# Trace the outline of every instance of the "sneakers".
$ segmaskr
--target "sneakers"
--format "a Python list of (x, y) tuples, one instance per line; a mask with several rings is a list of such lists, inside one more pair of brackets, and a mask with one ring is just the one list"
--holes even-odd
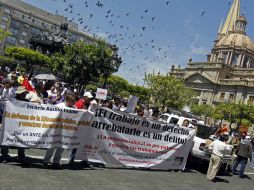
[(83, 167), (88, 168), (90, 168), (92, 166), (88, 163), (90, 162), (84, 161), (81, 162), (81, 163)]
[(10, 156), (8, 155), (0, 158), (0, 163), (8, 163), (10, 159)]
[(74, 166), (75, 163), (74, 160), (70, 160), (68, 163), (69, 166)]

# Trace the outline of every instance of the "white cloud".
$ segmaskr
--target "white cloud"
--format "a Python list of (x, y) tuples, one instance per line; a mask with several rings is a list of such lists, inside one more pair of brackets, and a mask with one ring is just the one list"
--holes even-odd
[(193, 54), (204, 55), (208, 53), (209, 51), (208, 49), (199, 45), (199, 43), (200, 35), (197, 33), (196, 33), (193, 41), (190, 46), (190, 49)]

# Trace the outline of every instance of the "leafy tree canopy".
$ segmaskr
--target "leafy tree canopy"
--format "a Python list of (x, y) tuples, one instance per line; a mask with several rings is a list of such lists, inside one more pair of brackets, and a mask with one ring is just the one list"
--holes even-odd
[(9, 47), (5, 49), (5, 54), (10, 57), (14, 59), (20, 63), (22, 67), (24, 67), (27, 73), (32, 73), (35, 66), (42, 66), (49, 65), (51, 61), (49, 57), (43, 54), (33, 50), (27, 48), (19, 47)]
[(10, 32), (5, 30), (1, 28), (0, 29), (0, 41), (1, 41), (6, 37), (10, 35), (12, 34)]
[(184, 105), (189, 105), (194, 101), (195, 95), (194, 91), (190, 88), (186, 87), (183, 80), (179, 79), (174, 76), (168, 75), (164, 76), (160, 75), (154, 75), (150, 74), (146, 76), (146, 82), (154, 99), (155, 100), (164, 107), (168, 106), (171, 108), (181, 109)]

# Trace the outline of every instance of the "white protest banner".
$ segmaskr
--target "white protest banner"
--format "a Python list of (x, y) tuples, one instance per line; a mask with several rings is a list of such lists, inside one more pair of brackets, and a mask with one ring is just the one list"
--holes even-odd
[[(56, 106), (48, 105), (44, 104), (40, 105), (27, 102), (22, 102), (14, 100), (11, 102), (7, 102), (5, 106), (1, 133), (0, 144), (9, 146), (26, 147), (44, 148), (59, 147), (65, 148), (76, 147), (80, 146), (80, 129), (88, 127), (86, 126), (91, 126), (91, 121), (93, 117), (92, 113), (76, 110), (77, 109), (60, 108)], [(82, 135), (83, 139), (85, 134)]]
[(96, 97), (96, 99), (106, 100), (107, 96), (107, 89), (97, 88)]
[(91, 127), (83, 128), (90, 135), (82, 140), (83, 147), (79, 148), (76, 155), (76, 159), (92, 161), (93, 162), (100, 162), (106, 164), (112, 164), (135, 167), (140, 167), (160, 169), (184, 169), (190, 149), (192, 147), (195, 130), (188, 128), (179, 127), (159, 122), (151, 121), (141, 117), (121, 112), (114, 111), (107, 108), (96, 107), (96, 113)]

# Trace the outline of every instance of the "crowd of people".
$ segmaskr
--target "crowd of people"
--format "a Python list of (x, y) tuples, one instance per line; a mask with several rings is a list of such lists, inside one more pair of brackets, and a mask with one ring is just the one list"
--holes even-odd
[[(226, 153), (231, 150), (231, 163), (228, 164), (226, 168), (227, 171), (231, 172), (232, 175), (236, 175), (238, 174), (240, 178), (244, 178), (244, 172), (249, 159), (250, 163), (250, 167), (254, 170), (254, 138), (251, 138), (247, 132), (237, 133), (235, 132), (230, 135), (230, 131), (226, 124), (222, 124), (215, 133), (216, 139), (208, 146), (208, 150), (212, 152), (211, 156), (207, 173), (207, 179), (214, 182), (216, 181), (216, 176), (221, 167), (224, 158)], [(240, 169), (237, 173), (237, 168), (240, 163)]]
[[(0, 72), (0, 123), (2, 119), (4, 102), (14, 98), (20, 101), (32, 102), (39, 104), (48, 104), (55, 105), (62, 108), (66, 108), (84, 109), (93, 112), (95, 105), (98, 105), (109, 108), (113, 110), (126, 111), (127, 105), (127, 100), (125, 99), (116, 98), (113, 100), (98, 101), (95, 94), (90, 91), (79, 93), (74, 87), (68, 86), (64, 83), (57, 81), (31, 79), (24, 73), (17, 73), (15, 72), (5, 73)], [(217, 139), (210, 144), (208, 148), (212, 153), (207, 174), (207, 178), (213, 182), (222, 162), (223, 157), (229, 146), (233, 147), (232, 156), (232, 162), (229, 167), (232, 171), (233, 174), (236, 174), (236, 170), (239, 164), (241, 165), (239, 173), (239, 177), (243, 177), (245, 168), (249, 158), (252, 161), (250, 167), (254, 168), (254, 162), (252, 158), (254, 158), (254, 140), (247, 134), (239, 134), (235, 132), (233, 136), (229, 136), (228, 129), (224, 123), (217, 131), (215, 134)], [(47, 150), (43, 159), (43, 164), (46, 168), (50, 162), (51, 158), (54, 154), (52, 165), (57, 168), (61, 167), (60, 162), (64, 149), (60, 148), (51, 148)], [(158, 109), (154, 108), (149, 108), (149, 106), (139, 105), (136, 108), (133, 114), (151, 119), (156, 119), (160, 113)], [(9, 147), (5, 146), (1, 146), (1, 157), (0, 162), (8, 162), (10, 158), (9, 153)], [(18, 152), (18, 161), (23, 164), (27, 164), (25, 153), (25, 148), (17, 148)], [(69, 157), (69, 165), (74, 165), (75, 156), (77, 149), (71, 149)], [(182, 127), (190, 127), (190, 121), (187, 119), (183, 121)], [(89, 163), (85, 161), (81, 162), (88, 167)]]
[[(127, 99), (122, 99), (118, 97), (113, 100), (104, 100), (100, 101), (96, 99), (96, 94), (90, 91), (81, 93), (77, 91), (74, 87), (66, 85), (66, 84), (59, 81), (43, 80), (37, 80), (36, 78), (28, 79), (27, 73), (18, 73), (14, 72), (6, 73), (1, 72), (0, 75), (0, 123), (2, 120), (4, 102), (12, 99), (16, 99), (20, 101), (24, 101), (39, 104), (48, 104), (55, 105), (61, 108), (71, 108), (87, 110), (93, 112), (95, 111), (94, 106), (97, 105), (115, 110), (122, 111), (126, 111), (127, 103)], [(47, 150), (43, 159), (43, 165), (47, 167), (50, 162), (51, 158), (55, 150), (52, 166), (57, 168), (61, 167), (60, 162), (62, 154), (65, 150), (61, 148), (51, 148)], [(133, 114), (152, 119), (157, 118), (159, 113), (156, 109), (152, 109), (143, 105), (138, 105)], [(1, 146), (1, 155), (0, 162), (8, 162), (10, 158), (9, 153), (9, 147), (5, 146)], [(25, 148), (18, 148), (18, 161), (24, 164), (28, 164), (25, 158)], [(74, 162), (77, 149), (71, 149), (69, 159), (69, 163), (71, 166)], [(88, 163), (84, 161), (83, 164), (88, 166)]]

